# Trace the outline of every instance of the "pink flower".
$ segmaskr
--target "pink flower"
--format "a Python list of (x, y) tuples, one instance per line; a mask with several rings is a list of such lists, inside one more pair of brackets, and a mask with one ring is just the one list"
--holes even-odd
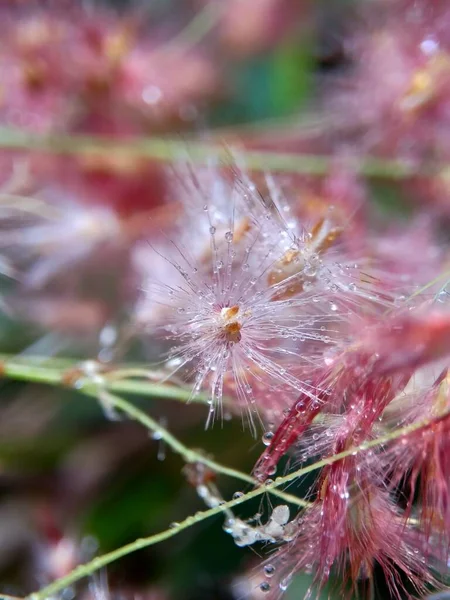
[(449, 95), (450, 87), (450, 39), (448, 32), (450, 13), (447, 3), (436, 3), (431, 6), (429, 2), (421, 1), (415, 3), (405, 2), (376, 3), (375, 10), (371, 6), (365, 15), (368, 26), (358, 30), (346, 42), (347, 52), (354, 62), (354, 68), (342, 83), (342, 91), (334, 91), (327, 95), (327, 105), (335, 114), (338, 127), (345, 135), (356, 134), (363, 148), (393, 156), (402, 156), (421, 161), (432, 153), (439, 153), (448, 149), (448, 141), (445, 132), (448, 126), (450, 113)]
[[(437, 581), (427, 563), (429, 556), (423, 536), (411, 526), (407, 526), (400, 511), (386, 492), (358, 475), (357, 459), (351, 458), (326, 468), (320, 480), (319, 495), (310, 508), (305, 509), (293, 523), (297, 525), (297, 534), (293, 540), (282, 545), (265, 563), (270, 566), (270, 579), (266, 580), (271, 590), (269, 598), (280, 598), (297, 571), (313, 573), (314, 587), (321, 589), (333, 573), (341, 595), (348, 599), (363, 582), (370, 591), (375, 565), (381, 567), (392, 596), (399, 600), (406, 594), (402, 577), (406, 575), (416, 594), (424, 594), (429, 585), (437, 585)], [(305, 597), (310, 598), (313, 594), (313, 586)]]

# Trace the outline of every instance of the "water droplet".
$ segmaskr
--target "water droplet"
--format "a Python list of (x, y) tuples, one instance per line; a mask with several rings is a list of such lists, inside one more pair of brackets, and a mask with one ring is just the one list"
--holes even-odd
[(216, 232), (216, 227), (212, 226), (211, 226), (209, 230), (211, 235), (214, 235)]
[(269, 432), (264, 433), (262, 437), (262, 441), (265, 446), (269, 446), (271, 443), (274, 436), (274, 433), (271, 431), (267, 431)]
[(225, 234), (225, 240), (229, 243), (231, 243), (233, 240), (233, 233), (231, 231), (227, 231)]
[(224, 524), (223, 526), (223, 530), (227, 533), (232, 533), (234, 525), (235, 525), (235, 520), (233, 519), (227, 519)]
[(153, 85), (149, 85), (144, 88), (142, 94), (142, 98), (145, 103), (150, 105), (154, 105), (158, 103), (162, 99), (163, 95), (161, 90), (157, 86)]
[(441, 303), (443, 303), (447, 301), (449, 299), (450, 295), (447, 289), (445, 288), (438, 293), (437, 297), (437, 301)]
[(243, 492), (239, 491), (238, 491), (234, 493), (232, 497), (233, 500), (240, 498), (244, 495)]
[(432, 37), (428, 37), (423, 40), (420, 45), (421, 50), (425, 55), (430, 56), (434, 54), (438, 51), (439, 47), (439, 43), (434, 39)]
[(315, 265), (310, 263), (307, 263), (304, 268), (303, 271), (305, 275), (309, 277), (313, 277), (316, 275), (317, 271), (317, 269)]
[(279, 586), (280, 590), (282, 591), (286, 591), (288, 587), (290, 582), (290, 578), (287, 577), (280, 581)]
[(269, 583), (267, 582), (262, 582), (259, 587), (260, 587), (260, 590), (265, 593), (270, 591), (271, 587)]
[(275, 572), (275, 567), (271, 564), (266, 564), (264, 568), (264, 572), (267, 577), (272, 577)]
[(272, 476), (276, 473), (277, 469), (276, 465), (272, 465), (272, 466), (267, 468), (266, 473), (271, 476)]

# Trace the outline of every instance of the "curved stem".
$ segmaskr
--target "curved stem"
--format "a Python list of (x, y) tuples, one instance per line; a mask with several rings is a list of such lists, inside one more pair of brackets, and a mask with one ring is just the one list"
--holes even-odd
[(356, 447), (350, 448), (331, 457), (323, 459), (277, 479), (268, 485), (261, 486), (239, 497), (215, 507), (188, 517), (180, 523), (174, 524), (167, 530), (145, 538), (140, 538), (129, 544), (94, 559), (88, 563), (79, 566), (66, 576), (43, 588), (39, 591), (27, 596), (25, 600), (44, 600), (83, 578), (91, 575), (103, 567), (126, 555), (149, 546), (154, 545), (176, 535), (182, 531), (213, 516), (217, 515), (256, 497), (271, 491), (276, 488), (291, 482), (299, 477), (328, 465), (332, 464), (355, 453), (363, 452), (372, 448), (411, 434), (422, 428), (426, 428), (450, 416), (450, 411), (438, 418), (430, 421), (424, 421), (403, 427), (385, 435)]
[[(105, 391), (101, 393), (111, 406), (118, 409), (132, 418), (154, 433), (157, 433), (159, 438), (165, 442), (188, 463), (201, 463), (208, 467), (215, 472), (234, 478), (238, 479), (254, 486), (258, 486), (258, 482), (250, 476), (242, 472), (232, 468), (224, 466), (201, 453), (188, 447), (179, 440), (164, 427), (147, 414), (124, 399)], [(292, 504), (302, 507), (309, 505), (309, 503), (293, 495), (276, 490), (272, 490), (274, 495)], [(83, 390), (84, 393), (92, 397), (98, 398), (98, 390), (92, 389), (91, 391)]]
[[(103, 376), (101, 388), (88, 377), (79, 371), (79, 379), (73, 386), (76, 390), (98, 400), (100, 395), (112, 406), (120, 410), (160, 437), (165, 442), (188, 463), (198, 462), (203, 464), (217, 473), (238, 479), (254, 486), (258, 485), (257, 481), (249, 475), (235, 469), (222, 465), (199, 452), (189, 448), (175, 437), (169, 431), (147, 414), (126, 400), (112, 393), (114, 391), (137, 393), (149, 396), (182, 400), (188, 400), (191, 393), (179, 388), (144, 382), (110, 380)], [(0, 373), (9, 379), (50, 385), (54, 386), (63, 385), (66, 375), (72, 371), (78, 372), (76, 367), (80, 365), (74, 361), (72, 365), (65, 363), (65, 369), (28, 364), (12, 361), (9, 357), (0, 355)], [(307, 502), (295, 496), (275, 489), (273, 493), (283, 500), (300, 507), (307, 506)], [(48, 360), (47, 365), (52, 362)]]

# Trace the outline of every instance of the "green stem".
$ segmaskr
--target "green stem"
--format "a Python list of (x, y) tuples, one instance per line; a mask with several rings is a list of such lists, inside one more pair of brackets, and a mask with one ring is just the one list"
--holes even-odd
[[(87, 376), (81, 376), (76, 390), (97, 399), (101, 393), (110, 404), (135, 420), (151, 431), (158, 434), (174, 451), (181, 455), (187, 463), (199, 462), (210, 468), (215, 472), (238, 479), (254, 486), (259, 483), (253, 478), (242, 472), (222, 465), (202, 454), (189, 448), (181, 442), (166, 429), (144, 412), (126, 400), (110, 392), (116, 391), (138, 393), (149, 396), (186, 400), (190, 399), (190, 392), (178, 388), (149, 383), (130, 381), (110, 381), (104, 376), (101, 389)], [(71, 370), (70, 365), (66, 364), (64, 370), (53, 368), (27, 364), (15, 363), (4, 356), (0, 356), (1, 365), (0, 369), (4, 377), (15, 380), (45, 384), (54, 386), (63, 385), (65, 373)], [(286, 501), (300, 507), (307, 506), (307, 502), (293, 495), (274, 490), (273, 494)], [(73, 363), (72, 368), (79, 366), (79, 363)]]
[[(164, 427), (147, 414), (129, 402), (108, 392), (104, 392), (103, 395), (110, 404), (141, 424), (146, 428), (155, 433), (163, 440), (188, 463), (201, 463), (208, 467), (215, 472), (234, 478), (238, 479), (254, 486), (258, 485), (258, 481), (246, 474), (237, 470), (222, 465), (195, 450), (189, 448), (180, 441)], [(293, 495), (274, 490), (274, 495), (292, 504), (302, 507), (306, 507), (309, 503)], [(83, 390), (87, 395), (98, 398), (98, 390), (92, 389), (91, 391)]]
[[(79, 368), (82, 363), (75, 361), (66, 364), (65, 368), (44, 366), (13, 360), (9, 357), (0, 355), (0, 375), (12, 380), (60, 386), (67, 386), (66, 378), (71, 370), (80, 370), (78, 381), (72, 387), (79, 390), (83, 390), (84, 385), (89, 383), (89, 376), (84, 374)], [(105, 387), (112, 392), (138, 394), (161, 399), (172, 399), (185, 402), (191, 401), (205, 403), (206, 399), (203, 395), (193, 396), (190, 389), (176, 386), (145, 381), (139, 381), (131, 379), (113, 380), (109, 381), (105, 373)]]
[[(172, 161), (178, 158), (187, 158), (195, 163), (204, 164), (214, 156), (218, 160), (228, 164), (233, 160), (230, 151), (219, 142), (207, 143), (189, 140), (183, 141), (167, 138), (132, 138), (121, 142), (101, 136), (72, 135), (32, 135), (22, 130), (2, 128), (0, 132), (0, 148), (4, 149), (46, 152), (71, 155), (106, 153), (110, 156), (115, 153), (144, 157), (162, 161)], [(284, 171), (303, 174), (322, 176), (329, 172), (335, 161), (335, 157), (318, 155), (268, 152), (270, 151), (248, 151), (239, 148), (239, 157), (244, 160), (247, 168), (257, 170)], [(386, 160), (368, 156), (361, 158), (348, 159), (346, 164), (363, 176), (395, 179), (403, 179), (417, 175), (417, 168), (403, 161), (397, 160)], [(427, 167), (422, 170), (422, 174), (432, 174), (436, 169)]]
[(186, 529), (211, 517), (233, 508), (251, 499), (259, 496), (311, 472), (336, 462), (356, 453), (360, 453), (380, 445), (387, 443), (404, 436), (408, 436), (418, 430), (432, 425), (450, 416), (450, 411), (432, 421), (425, 421), (406, 426), (356, 447), (350, 448), (331, 457), (326, 458), (298, 470), (283, 477), (279, 477), (273, 482), (255, 489), (239, 497), (215, 507), (188, 517), (183, 521), (160, 533), (144, 538), (140, 538), (133, 542), (104, 555), (97, 557), (88, 563), (77, 567), (70, 573), (38, 591), (27, 596), (25, 600), (44, 600), (83, 578), (91, 575), (95, 572), (118, 559), (136, 551), (158, 543), (176, 535)]

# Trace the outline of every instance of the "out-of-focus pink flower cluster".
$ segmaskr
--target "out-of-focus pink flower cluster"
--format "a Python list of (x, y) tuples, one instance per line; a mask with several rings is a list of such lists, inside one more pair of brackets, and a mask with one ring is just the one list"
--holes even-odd
[[(26, 132), (101, 135), (114, 142), (126, 141), (132, 136), (171, 133), (198, 127), (206, 108), (223, 96), (227, 86), (223, 68), (224, 58), (234, 59), (240, 44), (248, 55), (269, 47), (292, 27), (292, 15), (279, 0), (267, 2), (263, 16), (252, 12), (245, 2), (239, 8), (249, 13), (245, 23), (251, 34), (230, 24), (236, 13), (233, 3), (197, 3), (186, 10), (186, 17), (161, 22), (142, 6), (131, 6), (120, 12), (101, 5), (86, 6), (71, 0), (40, 2), (32, 0), (0, 3), (0, 122), (3, 128), (19, 128)], [(154, 161), (125, 152), (81, 151), (74, 156), (4, 152), (0, 152), (0, 190), (3, 200), (2, 229), (7, 229), (0, 242), (5, 251), (2, 273), (19, 277), (23, 287), (9, 310), (48, 327), (68, 331), (97, 332), (135, 298), (139, 285), (133, 274), (131, 253), (135, 244), (149, 237), (172, 220), (178, 206), (165, 168)], [(91, 285), (97, 271), (105, 268), (104, 279), (111, 279), (107, 273), (109, 266), (120, 283), (101, 297), (97, 284)], [(203, 19), (201, 10), (212, 17), (210, 31), (196, 39), (195, 22)], [(270, 14), (277, 14), (277, 28), (273, 29)]]

